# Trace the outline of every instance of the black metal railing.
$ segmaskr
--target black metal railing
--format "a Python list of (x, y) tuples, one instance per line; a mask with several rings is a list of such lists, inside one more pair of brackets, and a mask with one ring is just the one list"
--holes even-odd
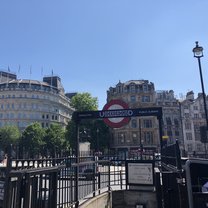
[[(35, 208), (60, 207), (58, 208), (67, 207), (78, 207), (79, 201), (91, 198), (106, 191), (110, 191), (110, 187), (116, 186), (120, 189), (126, 188), (125, 183), (125, 160), (120, 161), (113, 159), (111, 160), (104, 157), (99, 159), (97, 156), (83, 156), (79, 157), (79, 164), (76, 163), (76, 157), (72, 155), (71, 156), (60, 158), (47, 158), (24, 160), (26, 159), (15, 159), (9, 158), (7, 162), (7, 167), (1, 168), (0, 170), (4, 184), (4, 192), (3, 201), (0, 197), (0, 207), (7, 208), (14, 208), (18, 207), (29, 208), (27, 207)], [(76, 173), (78, 167), (78, 176)], [(78, 187), (76, 184), (78, 179)]]

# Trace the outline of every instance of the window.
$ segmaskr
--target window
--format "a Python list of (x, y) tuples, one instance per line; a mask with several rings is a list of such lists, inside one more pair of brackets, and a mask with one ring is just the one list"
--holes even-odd
[(148, 86), (147, 85), (143, 85), (143, 91), (146, 92), (148, 91)]
[(137, 120), (136, 119), (132, 119), (131, 122), (132, 129), (133, 128), (137, 128)]
[(167, 125), (172, 125), (171, 118), (170, 117), (166, 117), (166, 121)]
[(198, 106), (194, 106), (193, 108), (194, 110), (198, 110)]
[(191, 123), (187, 122), (185, 124), (185, 129), (187, 130), (191, 130)]
[(179, 122), (177, 118), (175, 118), (174, 121), (175, 126), (179, 126)]
[(123, 144), (125, 143), (125, 133), (118, 133), (118, 143)]
[(135, 85), (130, 85), (130, 92), (133, 92), (134, 94), (135, 90)]
[(168, 130), (167, 133), (168, 136), (172, 136), (172, 131), (170, 130)]
[(201, 144), (197, 144), (196, 148), (198, 152), (199, 150), (199, 152), (204, 151), (202, 149), (202, 145)]
[(188, 140), (192, 140), (192, 134), (190, 133), (186, 133), (186, 139)]
[(145, 128), (152, 128), (152, 120), (148, 119), (147, 119), (143, 120), (144, 129)]
[(186, 113), (184, 114), (185, 118), (189, 118), (189, 113)]
[(150, 96), (142, 96), (142, 102), (150, 102)]
[(179, 131), (175, 131), (175, 136), (179, 136), (180, 135)]
[(43, 113), (42, 118), (43, 119), (45, 119), (45, 115)]
[(130, 98), (131, 102), (136, 102), (136, 96), (131, 96)]
[(118, 93), (121, 93), (121, 86), (119, 86), (121, 85), (117, 86), (117, 89)]
[(132, 135), (132, 140), (134, 144), (137, 144), (138, 142), (138, 137), (137, 132), (133, 132)]
[(145, 144), (150, 145), (154, 144), (153, 143), (153, 136), (152, 132), (144, 132), (144, 140)]
[(187, 144), (187, 148), (189, 152), (193, 150), (192, 145), (193, 144)]
[(198, 114), (194, 114), (194, 118), (199, 118), (199, 115)]
[(200, 127), (199, 124), (194, 124), (194, 130), (195, 132), (199, 132), (200, 131)]

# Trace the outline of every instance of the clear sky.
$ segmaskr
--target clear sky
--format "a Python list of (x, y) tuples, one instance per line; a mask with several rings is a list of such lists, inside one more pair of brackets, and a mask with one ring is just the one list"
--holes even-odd
[(193, 58), (192, 50), (197, 39), (204, 50), (204, 56), (202, 62), (205, 90), (208, 94), (208, 0), (203, 0), (15, 0), (1, 0), (0, 5), (0, 69), (7, 70), (9, 66), (11, 72), (15, 72), (19, 78), (42, 80), (43, 75), (51, 75), (53, 70), (53, 75), (59, 75), (61, 79), (66, 92), (89, 92), (94, 97), (98, 97), (100, 110), (106, 102), (106, 92), (111, 86), (115, 86), (119, 81), (123, 82), (134, 79), (144, 79), (153, 82), (156, 90), (173, 90), (177, 96), (181, 94), (185, 95), (189, 90), (193, 90), (196, 94), (201, 91), (201, 87), (197, 60)]

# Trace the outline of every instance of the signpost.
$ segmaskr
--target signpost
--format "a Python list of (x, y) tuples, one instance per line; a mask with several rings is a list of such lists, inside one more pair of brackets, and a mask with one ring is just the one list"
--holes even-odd
[[(145, 116), (156, 116), (158, 120), (159, 124), (159, 133), (161, 148), (162, 146), (162, 107), (143, 108), (129, 109), (127, 103), (126, 105), (123, 101), (113, 100), (111, 102), (107, 103), (102, 111), (91, 111), (77, 112), (77, 111), (73, 113), (72, 118), (74, 121), (76, 125), (76, 159), (77, 166), (76, 169), (76, 174), (75, 187), (77, 187), (78, 187), (79, 179), (78, 175), (79, 171), (79, 125), (81, 120), (86, 119), (102, 119), (104, 120), (106, 124), (113, 128), (118, 128), (128, 123), (130, 119), (130, 117)], [(75, 192), (77, 197), (78, 197), (79, 193), (78, 192), (78, 188), (76, 188)], [(152, 178), (150, 178), (150, 183), (152, 183)], [(78, 198), (74, 199), (78, 202)], [(76, 208), (78, 207), (78, 204), (76, 204)], [(140, 168), (142, 167), (137, 166), (135, 166)], [(132, 166), (133, 169), (136, 168)], [(110, 185), (109, 187), (109, 192), (110, 190)], [(146, 181), (146, 185), (148, 185), (147, 183)], [(153, 168), (152, 171), (153, 173)]]
[[(119, 128), (123, 126), (129, 122), (130, 121), (130, 117), (116, 117), (117, 114), (117, 116), (119, 115), (132, 116), (133, 112), (132, 110), (127, 110), (129, 108), (127, 104), (124, 102), (120, 100), (112, 100), (104, 106), (103, 110), (107, 112), (101, 115), (109, 114), (108, 110), (116, 110), (118, 111), (114, 112), (115, 117), (111, 118), (105, 118), (103, 119), (105, 123), (109, 126), (113, 128)], [(124, 110), (125, 108), (126, 110)]]

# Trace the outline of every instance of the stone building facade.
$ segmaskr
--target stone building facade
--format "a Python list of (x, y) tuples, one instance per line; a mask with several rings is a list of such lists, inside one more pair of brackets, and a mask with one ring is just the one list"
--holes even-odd
[[(182, 127), (180, 111), (180, 104), (178, 100), (174, 97), (174, 93), (172, 90), (168, 91), (156, 91), (153, 83), (146, 80), (131, 80), (124, 83), (119, 82), (115, 87), (110, 87), (107, 93), (107, 102), (108, 102), (114, 99), (118, 99), (126, 102), (129, 106), (129, 108), (139, 108), (158, 107), (162, 107), (163, 111), (163, 136), (168, 136), (168, 143), (174, 143), (176, 139), (179, 141), (180, 147), (182, 150), (184, 148)], [(148, 117), (132, 117), (130, 121), (127, 125), (117, 129), (112, 129), (113, 136), (111, 144), (111, 148), (119, 152), (124, 152), (124, 154), (131, 152), (140, 152), (141, 150), (144, 152), (160, 152), (159, 124), (157, 118), (153, 116)]]
[(73, 110), (70, 106), (70, 100), (64, 93), (64, 88), (62, 87), (61, 80), (58, 76), (52, 76), (44, 77), (42, 81), (17, 79), (16, 75), (9, 72), (5, 72), (1, 71), (0, 75), (0, 127), (8, 125), (13, 125), (17, 126), (20, 130), (24, 130), (27, 126), (34, 122), (38, 122), (44, 127), (49, 127), (51, 123), (56, 123), (60, 124), (65, 128), (68, 122), (71, 117)]
[(206, 120), (204, 108), (203, 98), (202, 93), (199, 93), (197, 97), (195, 99), (193, 91), (191, 91), (187, 93), (186, 98), (186, 99), (181, 102), (181, 114), (183, 126), (184, 140), (184, 147), (187, 154), (191, 156), (195, 155), (202, 156), (207, 152), (206, 149), (206, 144), (201, 142), (201, 138), (200, 129), (201, 126), (206, 126)]
[[(111, 148), (118, 152), (120, 154), (126, 154), (130, 152), (138, 152), (142, 150), (149, 151), (158, 151), (159, 145), (160, 145), (159, 138), (159, 128), (157, 118), (153, 116), (147, 117), (132, 117), (128, 124), (120, 128), (115, 128), (111, 130), (113, 135), (111, 143)], [(121, 100), (128, 104), (129, 108), (156, 107), (156, 95), (154, 85), (153, 83), (146, 80), (131, 80), (124, 83), (119, 82), (115, 87), (110, 87), (107, 93), (107, 102), (112, 100), (117, 99)]]
[(183, 131), (182, 127), (181, 112), (181, 104), (178, 99), (175, 98), (174, 92), (173, 90), (167, 91), (168, 90), (164, 90), (162, 91), (156, 91), (156, 104), (158, 107), (162, 107), (163, 115), (163, 135), (168, 137), (167, 143), (170, 144), (174, 143), (177, 139), (178, 141), (181, 151), (185, 151), (184, 150)]

